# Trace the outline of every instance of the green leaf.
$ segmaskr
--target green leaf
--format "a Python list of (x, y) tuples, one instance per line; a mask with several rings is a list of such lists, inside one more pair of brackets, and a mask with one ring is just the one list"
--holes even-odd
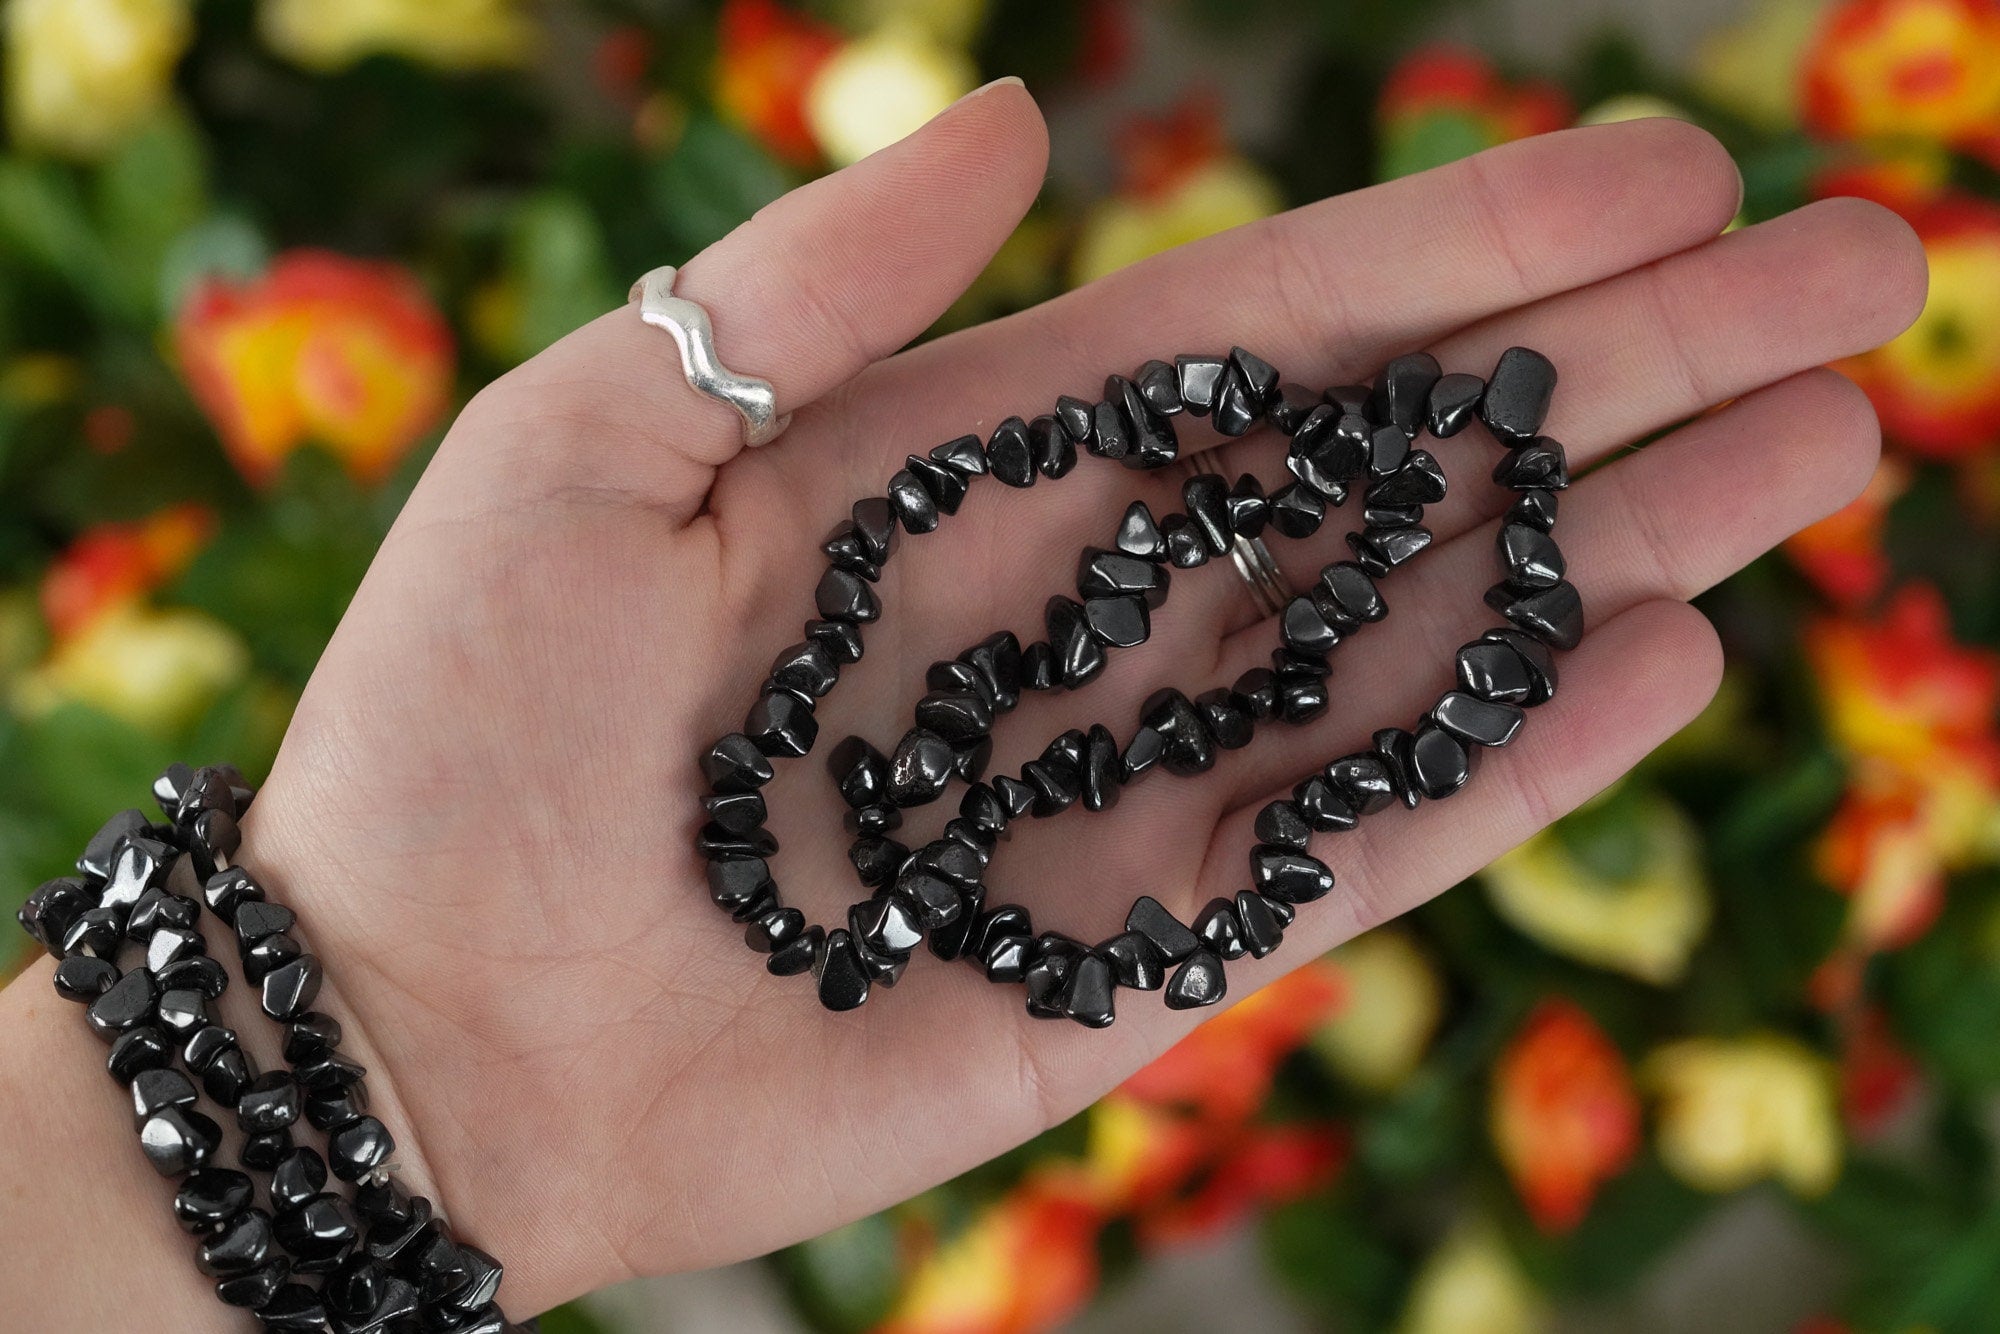
[(798, 1310), (810, 1316), (817, 1328), (832, 1334), (857, 1334), (880, 1322), (888, 1313), (901, 1287), (900, 1256), (892, 1214), (876, 1214), (777, 1253), (772, 1259)]
[(664, 228), (684, 252), (690, 255), (720, 238), (791, 187), (787, 173), (752, 140), (710, 115), (692, 116), (676, 148), (653, 167), (648, 182), (650, 198)]
[(537, 1322), (542, 1334), (614, 1334), (612, 1326), (600, 1317), (593, 1314), (580, 1303), (570, 1303), (543, 1314)]
[(518, 355), (525, 359), (619, 303), (604, 243), (595, 219), (579, 197), (566, 192), (548, 190), (525, 201), (516, 213), (508, 247), (508, 270), (518, 283), (521, 305)]
[(181, 116), (160, 117), (127, 140), (101, 168), (96, 183), (96, 210), (107, 255), (119, 272), (115, 292), (134, 322), (152, 323), (158, 319), (161, 265), (176, 237), (199, 223), (208, 208), (205, 152), (191, 125)]
[(253, 279), (269, 265), (270, 245), (250, 221), (233, 213), (219, 213), (202, 219), (173, 238), (160, 257), (155, 282), (157, 306), (166, 315), (178, 310), (196, 284), (212, 275), (242, 280)]
[(110, 257), (86, 207), (75, 177), (66, 169), (50, 163), (0, 158), (0, 250), (10, 251), (60, 277), (101, 314), (119, 310), (121, 303)]

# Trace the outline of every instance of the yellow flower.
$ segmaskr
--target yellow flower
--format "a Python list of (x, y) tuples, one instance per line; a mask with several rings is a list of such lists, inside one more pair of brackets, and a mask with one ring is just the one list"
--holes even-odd
[(1797, 1040), (1774, 1034), (1756, 1034), (1739, 1038), (1691, 1037), (1657, 1050), (1641, 1066), (1641, 1080), (1659, 1096), (1657, 1149), (1665, 1167), (1692, 1187), (1717, 1193), (1736, 1190), (1773, 1176), (1801, 1195), (1817, 1195), (1830, 1187), (1840, 1172), (1842, 1147), (1834, 1076), (1827, 1063)]
[(1825, 0), (1761, 0), (1742, 21), (1714, 32), (1700, 47), (1693, 69), (1694, 86), (1705, 96), (1766, 130), (1779, 131), (1796, 125), (1799, 118), (1799, 83), (1794, 74), (1819, 23)]
[(1661, 986), (1677, 981), (1709, 923), (1710, 907), (1697, 834), (1685, 816), (1663, 799), (1644, 795), (1629, 803), (1630, 816), (1617, 830), (1619, 844), (1629, 858), (1628, 873), (1587, 863), (1555, 832), (1546, 830), (1490, 865), (1483, 876), (1490, 899), (1502, 917), (1547, 948), (1589, 964), (1618, 971)]
[(1486, 1224), (1461, 1225), (1429, 1256), (1415, 1281), (1398, 1329), (1400, 1334), (1536, 1334), (1551, 1327), (1545, 1303), (1493, 1229)]
[(190, 41), (192, 26), (187, 0), (10, 0), (5, 15), (7, 49), (7, 115), (13, 134), (25, 145), (80, 158), (99, 157), (133, 129), (153, 116), (170, 98), (173, 69)]
[(1345, 986), (1345, 1000), (1313, 1035), (1313, 1047), (1337, 1072), (1354, 1085), (1373, 1092), (1389, 1092), (1399, 1086), (1419, 1064), (1439, 1021), (1443, 998), (1441, 982), (1429, 960), (1404, 932), (1384, 928), (1371, 931), (1340, 947), (1328, 957)]
[(806, 94), (806, 118), (814, 138), (833, 163), (845, 166), (909, 134), (974, 86), (977, 68), (963, 51), (942, 47), (911, 27), (891, 24), (869, 36), (846, 44), (821, 66)]
[(978, 37), (987, 17), (988, 0), (847, 0), (839, 6), (841, 22), (852, 31), (870, 31), (886, 25), (901, 24), (920, 30), (942, 45), (967, 46)]
[(534, 49), (536, 30), (516, 0), (264, 0), (258, 18), (265, 42), (282, 56), (310, 69), (335, 69), (376, 53), (394, 54), (448, 69), (520, 64)]
[(152, 610), (133, 603), (97, 618), (77, 636), (62, 643), (48, 660), (17, 682), (16, 706), (31, 716), (70, 702), (82, 703), (156, 733), (170, 732), (194, 720), (221, 692), (241, 678), (250, 664), (247, 648), (232, 631), (208, 615), (191, 609)]
[(1071, 265), (1071, 283), (1079, 286), (1147, 256), (1281, 211), (1284, 202), (1277, 188), (1254, 164), (1229, 153), (1203, 163), (1158, 196), (1115, 195), (1098, 201), (1087, 214)]

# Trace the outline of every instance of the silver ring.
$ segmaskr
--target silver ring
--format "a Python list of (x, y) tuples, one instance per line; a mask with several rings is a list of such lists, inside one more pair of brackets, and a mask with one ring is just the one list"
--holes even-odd
[(638, 299), (642, 321), (671, 333), (679, 349), (685, 378), (695, 390), (734, 407), (742, 418), (746, 446), (755, 447), (769, 443), (787, 428), (791, 414), (777, 414), (774, 388), (767, 380), (733, 373), (717, 358), (710, 316), (701, 305), (672, 292), (678, 268), (670, 265), (652, 269), (632, 284), (627, 300)]
[[(1231, 562), (1249, 589), (1255, 602), (1267, 617), (1279, 616), (1294, 596), (1289, 582), (1267, 546), (1260, 537), (1249, 537), (1239, 534), (1234, 539), (1230, 552)], [(1176, 460), (1176, 466), (1190, 479), (1211, 470), (1221, 475), (1220, 469), (1210, 469), (1204, 465), (1219, 449), (1211, 449)]]

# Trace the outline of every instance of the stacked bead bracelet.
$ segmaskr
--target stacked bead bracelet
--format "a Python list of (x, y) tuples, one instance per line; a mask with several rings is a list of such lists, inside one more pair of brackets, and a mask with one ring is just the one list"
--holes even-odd
[[(909, 457), (880, 496), (861, 499), (821, 546), (829, 561), (803, 641), (779, 653), (741, 729), (719, 738), (701, 758), (706, 820), (696, 838), (712, 895), (779, 976), (811, 973), (829, 1010), (858, 1008), (876, 986), (894, 986), (920, 943), (941, 959), (968, 959), (993, 982), (1023, 984), (1029, 1013), (1103, 1027), (1114, 1021), (1116, 989), (1163, 990), (1170, 1008), (1211, 1006), (1226, 994), (1225, 960), (1274, 951), (1299, 906), (1332, 892), (1333, 873), (1307, 850), (1312, 833), (1345, 831), (1379, 808), (1450, 797), (1468, 782), (1479, 749), (1506, 745), (1558, 682), (1552, 651), (1572, 649), (1582, 635), (1582, 606), (1551, 534), (1568, 473), (1562, 445), (1540, 434), (1557, 378), (1547, 358), (1518, 346), (1503, 353), (1490, 378), (1445, 373), (1426, 353), (1396, 358), (1371, 386), (1339, 386), (1314, 395), (1247, 351), (1149, 361), (1130, 377), (1110, 375), (1098, 402), (1063, 396), (1049, 415), (1003, 420), (985, 441), (968, 434)], [(1258, 722), (1306, 723), (1327, 711), (1331, 651), (1388, 610), (1376, 583), (1431, 545), (1423, 509), (1446, 495), (1445, 472), (1417, 437), (1451, 438), (1479, 419), (1505, 449), (1492, 480), (1517, 494), (1498, 533), (1501, 576), (1485, 599), (1506, 621), (1457, 650), (1457, 681), (1413, 727), (1376, 731), (1371, 750), (1339, 757), (1258, 812), (1247, 887), (1183, 923), (1151, 896), (1135, 900), (1122, 932), (1094, 946), (1035, 926), (1026, 907), (987, 904), (989, 863), (1012, 821), (1113, 806), (1123, 787), (1155, 769), (1186, 776), (1212, 768), (1217, 751), (1249, 745)], [(768, 863), (777, 850), (760, 789), (774, 776), (772, 759), (804, 757), (817, 740), (816, 706), (863, 653), (862, 629), (882, 614), (873, 585), (903, 536), (933, 532), (982, 475), (1019, 489), (1069, 474), (1084, 453), (1144, 470), (1166, 466), (1179, 453), (1173, 416), (1207, 416), (1224, 437), (1239, 437), (1263, 420), (1288, 437), (1288, 484), (1267, 495), (1255, 476), (1194, 475), (1182, 487), (1183, 512), (1156, 519), (1142, 501), (1127, 508), (1110, 547), (1082, 551), (1075, 599), (1058, 594), (1044, 608), (1045, 639), (1025, 645), (1005, 630), (930, 668), (913, 727), (888, 755), (853, 735), (832, 748), (828, 767), (848, 808), (851, 863), (872, 896), (849, 907), (845, 925), (826, 930), (782, 903)], [(1062, 733), (1018, 775), (985, 776), (994, 724), (1028, 691), (1079, 690), (1100, 674), (1111, 650), (1144, 643), (1176, 569), (1196, 568), (1250, 537), (1307, 538), (1358, 489), (1363, 525), (1346, 536), (1353, 558), (1325, 565), (1311, 591), (1284, 604), (1271, 664), (1191, 699), (1172, 687), (1153, 694), (1123, 748), (1105, 725)], [(956, 778), (967, 786), (941, 836), (912, 850), (893, 839), (905, 810), (936, 802)]]
[[(154, 824), (136, 808), (114, 817), (92, 839), (72, 875), (39, 886), (19, 912), (21, 925), (58, 960), (57, 993), (84, 1006), (88, 1027), (109, 1044), (108, 1071), (130, 1094), (140, 1145), (156, 1172), (179, 1182), (173, 1215), (200, 1243), (196, 1261), (223, 1303), (253, 1311), (265, 1329), (290, 1334), (520, 1334), (495, 1302), (502, 1266), (481, 1249), (458, 1241), (427, 1199), (408, 1194), (391, 1175), (394, 1140), (379, 1119), (368, 1114), (364, 1067), (340, 1055), (341, 1026), (311, 1007), (322, 983), (322, 964), (296, 937), (296, 917), (233, 860), (240, 840), (237, 820), (254, 796), (234, 768), (174, 765), (153, 786), (166, 820)], [(232, 1030), (211, 1020), (210, 1009), (230, 984), (229, 970), (209, 952), (200, 921), (203, 903), (236, 940), (243, 978), (258, 989), (262, 1012), (281, 1027), (284, 1067), (260, 1074)], [(242, 1171), (221, 1166), (223, 1127), (200, 1109), (203, 1094), (232, 1113), (242, 1136), (237, 1155)], [(191, 864), (201, 901), (170, 889), (169, 878), (183, 857)], [(295, 1139), (301, 1121), (324, 1137), (325, 1152)], [(121, 965), (128, 944), (144, 957)]]

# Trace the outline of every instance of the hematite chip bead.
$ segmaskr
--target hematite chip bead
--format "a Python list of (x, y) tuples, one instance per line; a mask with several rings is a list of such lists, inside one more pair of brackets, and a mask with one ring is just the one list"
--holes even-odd
[(1267, 803), (1259, 812), (1254, 822), (1253, 831), (1260, 844), (1292, 851), (1303, 852), (1308, 846), (1312, 828), (1296, 803), (1280, 799)]
[(770, 954), (802, 935), (807, 924), (802, 912), (796, 908), (784, 907), (769, 910), (749, 921), (745, 929), (745, 943), (752, 949), (762, 953)]
[(1010, 416), (997, 425), (988, 440), (986, 448), (988, 464), (993, 475), (1004, 484), (1017, 489), (1033, 486), (1037, 476), (1035, 455), (1026, 422), (1018, 416)]
[(1207, 546), (1197, 526), (1184, 514), (1174, 513), (1161, 520), (1161, 529), (1166, 545), (1168, 562), (1175, 568), (1184, 569), (1197, 568), (1206, 563), (1208, 556)]
[(710, 794), (702, 797), (702, 804), (712, 823), (732, 834), (745, 835), (761, 828), (768, 814), (766, 803), (759, 792)]
[(1204, 943), (1205, 947), (1225, 961), (1240, 957), (1245, 951), (1240, 922), (1236, 918), (1233, 902), (1225, 898), (1217, 898), (1210, 901), (1197, 916), (1194, 923), (1194, 930)]
[(1115, 539), (1115, 545), (1120, 552), (1157, 564), (1165, 561), (1168, 555), (1165, 539), (1148, 506), (1142, 501), (1132, 501), (1122, 516)]
[(1148, 408), (1158, 415), (1169, 416), (1182, 412), (1185, 406), (1179, 391), (1179, 383), (1175, 368), (1158, 359), (1151, 359), (1144, 363), (1132, 378)]
[(93, 904), (93, 897), (78, 877), (62, 877), (45, 882), (32, 893), (17, 912), (17, 920), (33, 939), (52, 954), (61, 955), (63, 940), (70, 924)]
[[(365, 1081), (307, 1089), (304, 1113), (307, 1123), (322, 1131), (332, 1131), (352, 1123), (366, 1113), (368, 1098)], [(288, 1140), (276, 1148), (276, 1156), (280, 1156), (291, 1147)], [(289, 1136), (288, 1131), (273, 1133)]]
[(1165, 990), (1165, 1002), (1168, 1008), (1176, 1010), (1205, 1007), (1219, 1002), (1226, 995), (1226, 980), (1222, 959), (1210, 949), (1199, 949), (1188, 956), (1178, 967), (1168, 981)]
[(867, 497), (855, 502), (850, 511), (850, 522), (864, 558), (878, 568), (887, 563), (894, 552), (898, 541), (898, 530), (893, 507), (886, 497)]
[(1251, 957), (1262, 959), (1273, 952), (1282, 942), (1285, 924), (1275, 909), (1273, 901), (1254, 891), (1246, 890), (1238, 892), (1234, 901), (1236, 919), (1240, 926), (1244, 945)]
[(303, 1093), (290, 1071), (271, 1071), (255, 1078), (236, 1101), (237, 1122), (246, 1134), (266, 1133), (287, 1128), (296, 1122), (302, 1113)]
[(117, 967), (108, 960), (90, 955), (76, 954), (62, 959), (55, 969), (53, 982), (57, 993), (65, 999), (85, 1004), (93, 1003), (119, 982), (121, 975)]
[(158, 997), (154, 976), (147, 970), (140, 966), (125, 974), (89, 1003), (86, 1010), (86, 1019), (93, 1031), (109, 1043), (119, 1035), (154, 1020)]
[(1293, 482), (1272, 493), (1269, 499), (1269, 525), (1288, 538), (1303, 538), (1312, 536), (1323, 523), (1326, 512), (1325, 500), (1304, 484)]
[(1184, 776), (1204, 772), (1213, 766), (1215, 753), (1214, 741), (1195, 706), (1179, 690), (1169, 687), (1155, 692), (1142, 704), (1141, 717), (1142, 729), (1157, 733), (1164, 742), (1162, 761), (1169, 772)]
[(241, 951), (245, 979), (253, 984), (258, 982), (276, 968), (298, 957), (304, 949), (295, 938), (285, 932), (265, 936)]
[(1028, 424), (1028, 435), (1037, 471), (1052, 480), (1060, 479), (1073, 470), (1078, 460), (1077, 442), (1053, 415), (1039, 415)]
[(1529, 707), (1543, 703), (1553, 696), (1558, 684), (1557, 670), (1550, 649), (1538, 639), (1514, 627), (1510, 626), (1487, 631), (1481, 637), (1482, 641), (1503, 644), (1514, 649), (1535, 679), (1535, 687), (1528, 698), (1519, 702)]
[(1555, 542), (1540, 529), (1523, 523), (1508, 523), (1502, 527), (1496, 539), (1499, 555), (1508, 572), (1508, 583), (1526, 589), (1551, 588), (1566, 575), (1566, 562)]
[(1164, 985), (1166, 960), (1159, 948), (1142, 932), (1129, 929), (1100, 944), (1095, 952), (1109, 962), (1117, 985), (1133, 990), (1148, 991), (1156, 990)]
[(309, 1012), (298, 1017), (287, 1026), (282, 1054), (288, 1062), (297, 1065), (321, 1059), (331, 1054), (343, 1039), (343, 1031), (338, 1021), (323, 1013)]
[(1254, 721), (1247, 710), (1239, 704), (1233, 692), (1227, 688), (1214, 688), (1196, 697), (1194, 703), (1206, 729), (1218, 748), (1225, 750), (1239, 749), (1249, 744), (1254, 735)]
[(1489, 591), (1488, 602), (1518, 628), (1534, 638), (1555, 648), (1565, 650), (1573, 648), (1580, 642), (1583, 629), (1583, 616), (1580, 598), (1572, 583), (1560, 581), (1545, 589), (1517, 592), (1503, 584)]
[(780, 651), (771, 664), (770, 679), (773, 684), (808, 698), (819, 699), (828, 694), (839, 678), (839, 666), (823, 646), (815, 641), (807, 640)]
[(126, 918), (125, 908), (100, 905), (79, 913), (66, 930), (62, 943), (62, 953), (72, 957), (85, 952), (107, 959), (115, 957), (124, 939)]
[(169, 1107), (149, 1117), (140, 1128), (139, 1135), (142, 1149), (157, 1172), (163, 1176), (178, 1176), (206, 1166), (220, 1145), (222, 1133), (214, 1121), (198, 1112), (179, 1107)]
[(1330, 892), (1334, 886), (1334, 876), (1324, 864), (1306, 853), (1279, 846), (1253, 846), (1249, 859), (1255, 888), (1275, 899), (1294, 904), (1314, 901)]
[(196, 1104), (199, 1096), (191, 1081), (182, 1072), (169, 1068), (153, 1068), (138, 1073), (131, 1083), (130, 1089), (134, 1106), (134, 1125), (139, 1127), (151, 1116), (170, 1107), (190, 1107)]
[(128, 808), (107, 820), (91, 838), (76, 863), (77, 871), (97, 881), (110, 879), (114, 859), (127, 836), (144, 836), (151, 827), (143, 811)]
[(1073, 963), (1061, 988), (1056, 1004), (1065, 1016), (1089, 1028), (1107, 1028), (1115, 1019), (1113, 993), (1115, 982), (1112, 964), (1107, 958), (1087, 951)]
[(1228, 485), (1224, 478), (1214, 473), (1203, 473), (1184, 481), (1182, 488), (1182, 498), (1186, 513), (1200, 535), (1210, 556), (1220, 556), (1228, 553), (1234, 541), (1234, 533), (1229, 522)]
[(1524, 524), (1545, 533), (1552, 532), (1558, 512), (1558, 496), (1551, 490), (1531, 490), (1522, 493), (1509, 508), (1506, 516), (1507, 522)]
[(107, 1058), (107, 1070), (117, 1082), (129, 1086), (144, 1072), (162, 1068), (171, 1062), (173, 1049), (165, 1034), (156, 1026), (144, 1026), (122, 1033), (113, 1044)]
[(1361, 533), (1347, 533), (1347, 541), (1359, 565), (1369, 574), (1378, 578), (1412, 558), (1430, 545), (1434, 535), (1421, 524), (1388, 529), (1366, 528)]
[(337, 1194), (320, 1193), (279, 1214), (275, 1220), (274, 1231), (279, 1244), (294, 1257), (301, 1272), (322, 1272), (333, 1267), (360, 1239), (360, 1228), (346, 1200)]
[(268, 1017), (282, 1021), (293, 1019), (307, 1010), (318, 994), (323, 977), (322, 967), (317, 957), (306, 952), (268, 973), (260, 983), (260, 1006)]
[(218, 1279), (215, 1288), (218, 1299), (227, 1305), (254, 1310), (268, 1303), (292, 1275), (292, 1265), (280, 1255), (249, 1271), (228, 1275)]
[(1044, 618), (1056, 676), (1065, 689), (1076, 689), (1093, 679), (1102, 671), (1107, 661), (1103, 645), (1092, 632), (1080, 603), (1060, 594), (1051, 596), (1045, 605)]
[(1464, 742), (1489, 747), (1508, 745), (1518, 731), (1524, 716), (1522, 710), (1514, 704), (1488, 700), (1468, 691), (1451, 691), (1442, 696), (1432, 710), (1432, 717), (1438, 726)]
[(1427, 406), (1426, 423), (1430, 434), (1441, 439), (1456, 435), (1476, 417), (1485, 391), (1485, 383), (1478, 376), (1462, 373), (1442, 375), (1431, 388)]
[(848, 916), (850, 936), (880, 954), (905, 955), (925, 939), (914, 906), (896, 894), (891, 893), (874, 897), (850, 907)]
[(878, 837), (857, 840), (849, 850), (849, 859), (863, 885), (871, 888), (889, 882), (908, 855), (908, 849), (894, 840)]
[(1213, 356), (1183, 355), (1176, 357), (1174, 365), (1179, 396), (1187, 411), (1197, 416), (1206, 416), (1214, 407), (1224, 369), (1224, 360)]
[(270, 1215), (255, 1207), (242, 1210), (221, 1226), (201, 1248), (196, 1262), (203, 1273), (215, 1276), (243, 1273), (263, 1265), (269, 1257), (274, 1240)]
[(1091, 404), (1073, 395), (1065, 394), (1058, 397), (1054, 415), (1066, 433), (1080, 446), (1087, 444), (1091, 436), (1093, 425), (1093, 408)]
[[(956, 514), (968, 490), (968, 474), (923, 455), (911, 454), (906, 461), (906, 470), (915, 477), (941, 513), (948, 516)], [(983, 461), (980, 470), (984, 472)]]
[(1397, 357), (1389, 362), (1380, 375), (1371, 398), (1380, 403), (1384, 419), (1408, 436), (1415, 436), (1426, 424), (1431, 392), (1442, 376), (1441, 368), (1435, 358), (1428, 353), (1418, 352)]
[(387, 1162), (394, 1150), (394, 1140), (384, 1125), (375, 1117), (363, 1116), (333, 1131), (328, 1140), (328, 1164), (333, 1174), (342, 1181), (354, 1182)]
[(326, 1163), (315, 1149), (301, 1146), (294, 1149), (283, 1157), (272, 1170), (269, 1192), (273, 1206), (282, 1213), (299, 1207), (323, 1191), (327, 1178)]
[(1433, 721), (1419, 725), (1409, 744), (1408, 763), (1412, 786), (1426, 799), (1439, 800), (1454, 794), (1469, 780), (1472, 758), (1464, 743)]
[(868, 996), (870, 979), (846, 929), (836, 929), (826, 934), (816, 955), (814, 965), (820, 1001), (828, 1010), (841, 1011), (853, 1009), (864, 1003)]
[(1557, 379), (1555, 367), (1546, 357), (1525, 347), (1512, 347), (1503, 352), (1488, 383), (1481, 405), (1481, 416), (1489, 428), (1504, 442), (1529, 439), (1539, 433), (1546, 417)]
[(1150, 635), (1150, 621), (1145, 600), (1136, 596), (1089, 599), (1082, 604), (1082, 617), (1092, 636), (1108, 647), (1134, 647), (1144, 643)]
[(1080, 770), (1082, 803), (1091, 811), (1101, 811), (1116, 805), (1122, 789), (1123, 776), (1116, 739), (1103, 724), (1093, 724), (1086, 735), (1085, 754)]
[(160, 1026), (170, 1034), (184, 1037), (208, 1024), (205, 999), (201, 992), (190, 989), (177, 989), (160, 993), (154, 1012)]
[(767, 960), (766, 969), (775, 976), (795, 976), (812, 970), (824, 939), (824, 929), (817, 924), (806, 927), (802, 933), (774, 949)]
[(706, 877), (713, 902), (737, 920), (741, 921), (760, 914), (776, 892), (764, 858), (752, 855), (727, 855), (710, 859), (706, 869)]
[(252, 1204), (255, 1192), (251, 1179), (243, 1173), (223, 1168), (205, 1168), (188, 1175), (175, 1195), (173, 1206), (176, 1219), (185, 1230), (198, 1235), (211, 1232)]
[[(913, 535), (933, 532), (940, 524), (940, 515), (937, 503), (918, 477), (906, 467), (892, 475), (886, 487), (887, 497), (903, 529)], [(824, 615), (833, 616), (833, 612), (823, 611)]]
[(1301, 816), (1315, 832), (1342, 832), (1356, 827), (1358, 818), (1354, 803), (1331, 783), (1325, 774), (1310, 777), (1294, 787), (1292, 799)]
[[(1374, 479), (1384, 479), (1403, 468), (1412, 453), (1411, 439), (1391, 424), (1370, 430), (1368, 438), (1368, 475)], [(1378, 504), (1395, 502), (1376, 501)]]
[(801, 757), (809, 753), (817, 737), (818, 723), (811, 705), (807, 700), (783, 688), (765, 692), (751, 708), (745, 719), (743, 730), (765, 754), (773, 756)]
[(864, 580), (850, 572), (830, 566), (822, 575), (815, 589), (815, 606), (822, 617), (859, 624), (874, 622), (881, 614), (881, 603), (871, 586)]
[(775, 774), (769, 760), (746, 735), (736, 731), (719, 738), (702, 758), (702, 770), (715, 792), (742, 792), (753, 791), (769, 782)]
[(1569, 478), (1565, 451), (1559, 443), (1544, 436), (1540, 436), (1510, 451), (1500, 459), (1493, 471), (1493, 480), (1501, 486), (1522, 491), (1558, 491), (1568, 488)]
[(1138, 469), (1155, 469), (1173, 461), (1178, 451), (1176, 432), (1169, 418), (1153, 409), (1135, 384), (1123, 380), (1118, 387), (1118, 397), (1114, 400), (1109, 393), (1111, 386), (1107, 381), (1107, 401), (1117, 405), (1128, 427), (1129, 448), (1121, 461), (1126, 467)]
[(226, 989), (229, 975), (219, 962), (205, 955), (196, 955), (176, 960), (158, 971), (156, 981), (162, 991), (191, 990), (208, 1000), (218, 999)]
[(1357, 753), (1334, 760), (1326, 767), (1325, 776), (1334, 789), (1358, 814), (1365, 815), (1380, 810), (1397, 798), (1394, 776), (1380, 754)]
[(1302, 385), (1290, 382), (1281, 382), (1266, 409), (1268, 420), (1280, 431), (1288, 435), (1294, 434), (1313, 410), (1326, 406), (1316, 393)]
[(935, 733), (921, 727), (912, 729), (903, 736), (889, 762), (886, 776), (887, 798), (891, 805), (905, 808), (927, 804), (939, 797), (952, 775), (956, 758), (949, 742)]
[(859, 625), (849, 621), (825, 619), (814, 619), (806, 622), (803, 629), (807, 637), (824, 648), (837, 663), (850, 665), (860, 661), (864, 655), (864, 646)]
[(1442, 500), (1447, 492), (1448, 484), (1441, 466), (1427, 450), (1416, 450), (1411, 452), (1396, 471), (1371, 484), (1366, 493), (1366, 501), (1370, 506), (1407, 507), (1433, 504)]
[[(1170, 574), (1155, 558), (1130, 554), (1124, 550), (1109, 551), (1087, 546), (1080, 555), (1077, 572), (1078, 592), (1085, 600), (1135, 595), (1141, 597), (1147, 607), (1157, 609), (1165, 602), (1169, 588)], [(1146, 524), (1151, 525), (1150, 515), (1146, 515)]]
[(256, 1313), (260, 1323), (269, 1334), (335, 1334), (332, 1319), (319, 1293), (304, 1284), (286, 1282)]

